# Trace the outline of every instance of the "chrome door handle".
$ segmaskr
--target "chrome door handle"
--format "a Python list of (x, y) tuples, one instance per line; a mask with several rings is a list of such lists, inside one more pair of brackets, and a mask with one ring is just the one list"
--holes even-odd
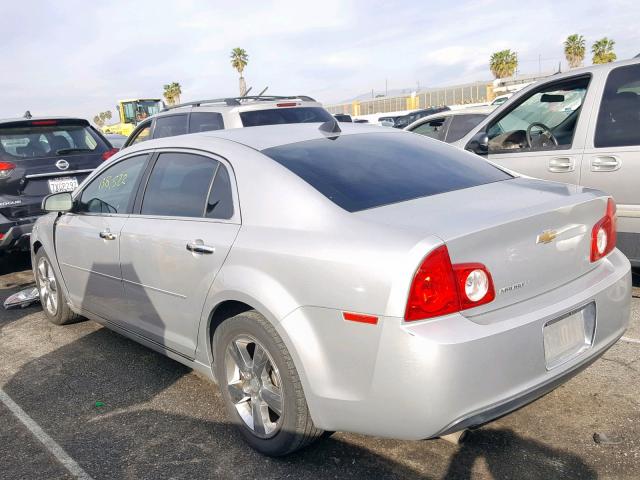
[(190, 252), (206, 254), (213, 254), (215, 251), (215, 247), (203, 244), (205, 243), (199, 239), (192, 242), (187, 243), (186, 248)]
[(100, 238), (107, 240), (114, 240), (116, 239), (116, 235), (108, 230), (104, 230), (106, 231), (101, 231), (99, 234)]
[(603, 156), (594, 158), (591, 163), (591, 171), (597, 172), (606, 171), (616, 171), (621, 167), (621, 163), (619, 159), (613, 156)]
[(558, 173), (567, 172), (571, 172), (575, 170), (575, 162), (572, 158), (566, 157), (556, 157), (549, 160), (548, 169), (551, 172)]

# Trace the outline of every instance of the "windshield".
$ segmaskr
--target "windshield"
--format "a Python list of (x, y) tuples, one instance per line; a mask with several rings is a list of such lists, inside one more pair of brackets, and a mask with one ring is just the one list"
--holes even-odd
[(435, 142), (420, 135), (405, 133), (376, 133), (372, 134), (344, 135), (331, 139), (315, 139), (266, 149), (262, 152), (300, 177), (337, 205), (348, 211), (352, 212), (413, 199), (476, 186), (512, 178), (509, 174), (486, 162), (443, 143)]
[(325, 108), (316, 107), (298, 107), (294, 108), (280, 108), (239, 112), (244, 127), (283, 124), (324, 122), (335, 119)]
[(136, 124), (145, 119), (160, 112), (164, 106), (160, 100), (136, 100), (138, 101), (125, 102), (123, 103), (124, 117), (125, 123), (132, 123)]
[(0, 128), (0, 157), (7, 156), (22, 158), (35, 158), (95, 151), (102, 143), (89, 127), (81, 125), (41, 126), (26, 125), (22, 127)]

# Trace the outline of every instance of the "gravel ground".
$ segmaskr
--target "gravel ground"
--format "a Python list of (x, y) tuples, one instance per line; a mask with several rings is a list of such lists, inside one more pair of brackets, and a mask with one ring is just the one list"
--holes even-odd
[[(622, 340), (584, 372), (540, 400), (485, 427), (471, 432), (461, 447), (439, 440), (409, 442), (338, 433), (306, 450), (284, 459), (268, 459), (248, 449), (227, 420), (217, 388), (190, 370), (91, 321), (60, 328), (46, 322), (38, 305), (20, 310), (0, 311), (0, 388), (93, 479), (193, 479), (206, 478), (291, 479), (346, 478), (548, 479), (597, 478), (636, 479), (640, 477), (640, 344)], [(0, 476), (4, 479), (74, 478), (40, 441), (0, 402)], [(32, 282), (27, 257), (15, 256), (0, 258), (0, 301)], [(632, 323), (624, 338), (640, 339), (640, 278), (635, 279)]]

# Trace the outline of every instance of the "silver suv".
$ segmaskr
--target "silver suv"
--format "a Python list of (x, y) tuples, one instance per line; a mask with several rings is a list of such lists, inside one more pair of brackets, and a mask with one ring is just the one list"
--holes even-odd
[(304, 95), (292, 96), (266, 96), (260, 95), (195, 101), (168, 107), (158, 114), (139, 124), (126, 141), (123, 148), (146, 140), (207, 131), (256, 126), (299, 123), (322, 123), (333, 119), (333, 116), (312, 98)]
[(453, 144), (487, 157), (490, 161), (529, 176), (595, 188), (612, 194), (617, 203), (618, 246), (629, 258), (633, 266), (640, 267), (640, 189), (637, 184), (640, 173), (640, 58), (613, 63), (587, 67), (555, 75), (536, 83), (517, 93), (461, 139)]

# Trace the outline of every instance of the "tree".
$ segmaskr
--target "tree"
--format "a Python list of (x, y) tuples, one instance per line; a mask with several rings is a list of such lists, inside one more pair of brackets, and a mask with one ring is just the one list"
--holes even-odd
[(243, 69), (247, 66), (249, 57), (247, 53), (244, 49), (240, 48), (234, 48), (231, 52), (230, 58), (232, 67), (237, 70), (240, 76), (239, 79), (239, 84), (240, 96), (244, 96), (246, 92), (246, 85), (245, 80), (243, 76)]
[(111, 119), (112, 118), (112, 114), (110, 110), (109, 110), (98, 113), (93, 119), (95, 124), (101, 127), (105, 125), (106, 121)]
[(584, 59), (586, 50), (584, 37), (581, 35), (573, 34), (568, 36), (564, 43), (564, 53), (570, 68), (580, 67)]
[(593, 43), (591, 50), (593, 55), (593, 64), (600, 64), (609, 63), (614, 61), (618, 58), (613, 50), (614, 49), (615, 41), (606, 37), (603, 38)]
[(171, 82), (173, 83), (165, 84), (163, 87), (164, 90), (163, 95), (165, 99), (169, 105), (174, 105), (180, 103), (181, 87), (180, 82)]
[(518, 62), (517, 53), (507, 49), (493, 53), (490, 58), (490, 69), (495, 78), (503, 78), (513, 76), (517, 68)]

